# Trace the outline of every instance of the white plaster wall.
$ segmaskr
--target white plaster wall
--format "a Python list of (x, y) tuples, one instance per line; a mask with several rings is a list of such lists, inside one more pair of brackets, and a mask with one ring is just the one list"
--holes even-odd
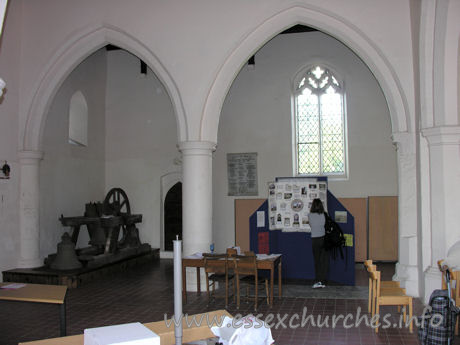
[[(3, 165), (4, 160), (7, 160), (11, 170), (11, 178), (8, 180), (0, 180), (0, 234), (3, 238), (0, 242), (0, 272), (7, 269), (14, 268), (17, 264), (17, 254), (19, 251), (18, 211), (19, 205), (19, 197), (18, 193), (19, 185), (19, 168), (17, 156), (18, 124), (18, 111), (19, 83), (20, 66), (16, 63), (20, 58), (20, 46), (18, 37), (14, 35), (4, 35), (3, 33), (0, 46), (0, 76), (7, 84), (3, 95), (0, 99), (0, 164)], [(19, 32), (22, 21), (22, 16), (17, 6), (7, 9), (3, 32)]]
[[(103, 201), (105, 188), (104, 164), (105, 148), (105, 100), (106, 78), (106, 50), (99, 50), (81, 63), (69, 76), (60, 88), (53, 101), (46, 122), (43, 139), (44, 158), (40, 166), (40, 255), (43, 257), (56, 251), (56, 246), (65, 230), (71, 233), (70, 228), (62, 226), (58, 219), (62, 213), (65, 216), (84, 216), (85, 203), (99, 201)], [(69, 106), (71, 97), (77, 91), (81, 91), (85, 97), (88, 105), (88, 146), (84, 147), (68, 144), (69, 122)], [(89, 237), (86, 228), (82, 226), (77, 247), (87, 246)]]
[(137, 57), (124, 51), (119, 50), (108, 52), (106, 120), (106, 191), (114, 187), (121, 187), (126, 192), (130, 202), (132, 213), (143, 213), (143, 222), (138, 225), (142, 242), (148, 242), (155, 248), (160, 248), (161, 214), (161, 176), (173, 171), (178, 171), (173, 159), (180, 156), (176, 146), (177, 142), (176, 125), (171, 101), (163, 85), (149, 67), (146, 77), (140, 74), (140, 62)]
[(277, 177), (293, 175), (292, 163), (291, 96), (291, 81), (302, 67), (315, 62), (323, 62), (332, 67), (344, 81), (347, 99), (349, 179), (344, 181), (329, 181), (329, 188), (336, 197), (365, 197), (375, 195), (398, 195), (397, 178), (396, 152), (391, 140), (391, 127), (388, 107), (382, 92), (373, 75), (360, 59), (349, 49), (337, 40), (320, 32), (278, 35), (255, 54), (255, 70), (242, 69), (232, 85), (225, 101), (219, 126), (218, 146), (214, 156), (213, 169), (214, 239), (218, 250), (234, 243), (234, 197), (228, 197), (226, 153), (258, 152), (258, 185), (260, 198), (267, 198), (267, 182)]

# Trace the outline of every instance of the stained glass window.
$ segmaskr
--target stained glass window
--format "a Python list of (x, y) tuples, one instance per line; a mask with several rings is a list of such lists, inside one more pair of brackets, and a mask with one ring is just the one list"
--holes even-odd
[(298, 78), (295, 87), (295, 135), (296, 171), (298, 175), (327, 175), (346, 176), (346, 156), (344, 98), (343, 88), (341, 84), (329, 69), (317, 65), (309, 69)]

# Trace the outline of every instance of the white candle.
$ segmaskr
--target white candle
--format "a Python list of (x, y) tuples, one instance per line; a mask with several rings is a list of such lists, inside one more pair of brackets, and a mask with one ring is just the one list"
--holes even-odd
[[(174, 317), (176, 321), (175, 324), (175, 333), (176, 345), (182, 344), (182, 241), (178, 239), (178, 236), (176, 236), (176, 240), (173, 241), (174, 255)], [(176, 322), (179, 320), (181, 322)]]

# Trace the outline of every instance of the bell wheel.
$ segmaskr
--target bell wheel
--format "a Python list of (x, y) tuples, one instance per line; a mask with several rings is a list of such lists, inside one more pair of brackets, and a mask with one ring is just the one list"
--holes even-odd
[(103, 205), (104, 213), (109, 214), (116, 216), (131, 215), (130, 204), (126, 193), (120, 188), (112, 188), (107, 194), (104, 200)]

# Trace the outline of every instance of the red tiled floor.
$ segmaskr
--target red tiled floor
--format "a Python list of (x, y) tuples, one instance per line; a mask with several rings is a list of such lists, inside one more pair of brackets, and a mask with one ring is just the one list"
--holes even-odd
[[(69, 335), (82, 333), (85, 328), (132, 322), (147, 322), (163, 320), (166, 313), (169, 318), (173, 312), (173, 266), (171, 260), (161, 260), (159, 262), (137, 268), (125, 273), (112, 276), (96, 282), (89, 283), (77, 289), (69, 290), (67, 304), (67, 331)], [(273, 318), (271, 331), (277, 345), (294, 344), (326, 344), (330, 345), (347, 344), (365, 345), (378, 344), (397, 344), (406, 345), (419, 344), (415, 329), (413, 335), (405, 328), (393, 327), (386, 329), (380, 329), (377, 335), (371, 327), (364, 324), (367, 317), (367, 299), (341, 299), (285, 298), (281, 300), (275, 299), (275, 305), (270, 309), (264, 302), (259, 309), (260, 318), (264, 320), (272, 313)], [(58, 307), (51, 305), (0, 301), (0, 345), (11, 345), (22, 342), (59, 336), (59, 318)], [(188, 293), (188, 303), (183, 306), (184, 312), (190, 315), (216, 309), (224, 309), (224, 301), (219, 299), (208, 309), (206, 294)], [(235, 304), (230, 304), (228, 311), (232, 314), (246, 315), (253, 312), (251, 303), (242, 303), (241, 310), (236, 310)], [(358, 266), (356, 272), (356, 285), (368, 285), (367, 273)], [(384, 307), (382, 314), (391, 313), (390, 321), (391, 325), (398, 323), (399, 317), (394, 308)], [(394, 265), (378, 265), (383, 272), (384, 279), (390, 279), (394, 271)], [(344, 315), (350, 314), (354, 317), (344, 324), (343, 319), (338, 320), (336, 327), (332, 327), (333, 315)], [(424, 308), (417, 298), (414, 303), (414, 312), (419, 315)], [(355, 324), (359, 307), (362, 321), (360, 325)], [(307, 308), (305, 313), (306, 323), (301, 325), (304, 308)], [(320, 322), (324, 327), (318, 327), (318, 317)], [(457, 336), (454, 344), (460, 344)]]

